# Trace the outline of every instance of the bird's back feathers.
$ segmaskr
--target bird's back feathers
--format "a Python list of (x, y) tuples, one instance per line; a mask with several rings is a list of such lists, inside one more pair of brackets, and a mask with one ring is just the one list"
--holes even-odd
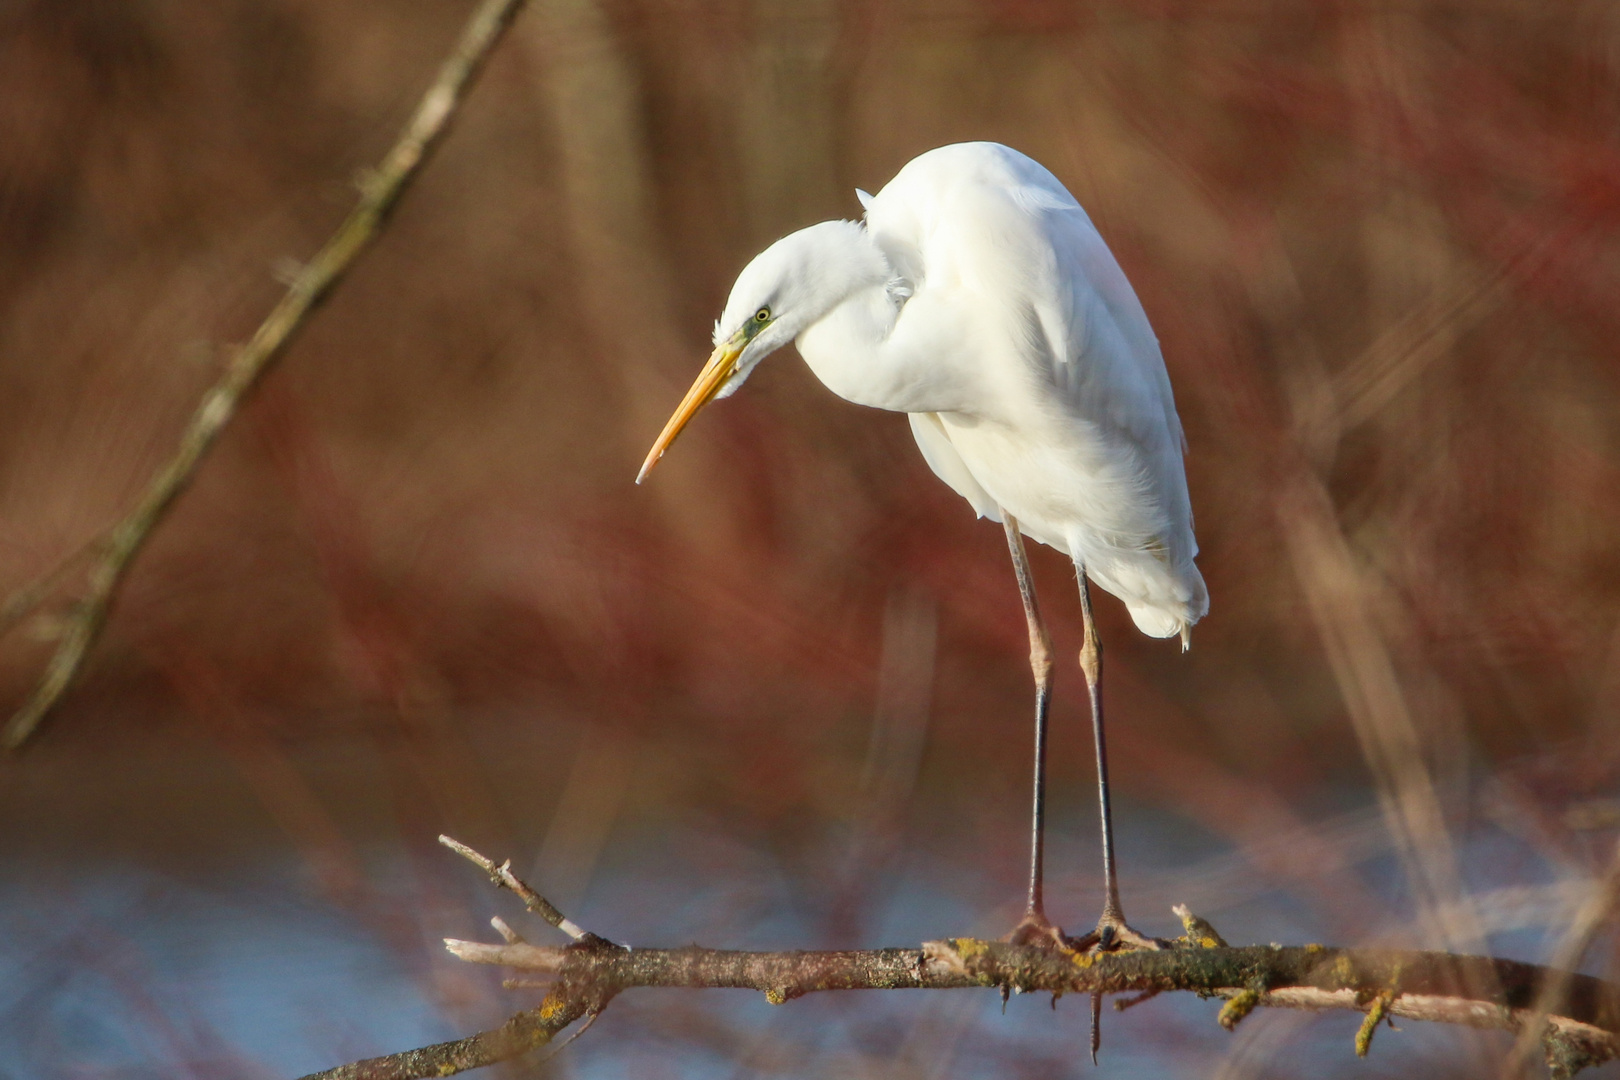
[[(1099, 585), (1123, 599), (1142, 632), (1163, 638), (1183, 631), (1207, 611), (1207, 590), (1193, 560), (1197, 550), (1182, 460), (1184, 439), (1159, 345), (1136, 294), (1082, 207), (1052, 174), (1030, 158), (995, 143), (971, 143), (943, 147), (915, 158), (866, 205), (868, 232), (914, 297), (948, 292), (959, 309), (967, 304), (977, 325), (957, 349), (941, 350), (940, 365), (972, 365), (980, 394), (968, 409), (912, 417), (912, 430), (931, 469), (986, 517), (1005, 507), (1031, 537), (1067, 552)], [(897, 333), (909, 313), (900, 311)]]

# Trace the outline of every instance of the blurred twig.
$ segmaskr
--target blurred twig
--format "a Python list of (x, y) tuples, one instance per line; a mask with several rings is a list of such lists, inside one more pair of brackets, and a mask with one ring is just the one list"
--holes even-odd
[[(1310, 330), (1298, 277), (1275, 229), (1254, 231), (1261, 256), (1245, 279), (1250, 296), (1277, 338), (1301, 358), (1288, 387), (1292, 425), (1279, 431), (1276, 513), (1281, 534), (1374, 782), (1381, 808), (1414, 891), (1419, 916), (1429, 933), (1450, 950), (1477, 949), (1484, 940), (1472, 912), (1433, 773), (1424, 755), (1424, 734), (1408, 703), (1394, 653), (1377, 616), (1376, 595), (1344, 531), (1325, 474), (1334, 458), (1344, 419), (1355, 414), (1341, 412), (1341, 392), (1360, 410), (1414, 374), (1429, 359), (1411, 344), (1374, 347), (1354, 366), (1360, 372), (1346, 390), (1334, 391)], [(1440, 306), (1444, 312), (1485, 304), (1495, 277), (1456, 289), (1457, 298)]]
[(1378, 413), (1429, 366), (1448, 354), (1455, 346), (1458, 338), (1492, 311), (1507, 293), (1515, 271), (1532, 262), (1535, 252), (1488, 270), (1465, 276), (1394, 323), (1331, 379), (1340, 432), (1356, 427)]
[(284, 295), (247, 344), (235, 352), (220, 379), (206, 393), (182, 435), (177, 453), (155, 476), (133, 510), (108, 533), (90, 575), (89, 594), (75, 606), (57, 648), (29, 699), (8, 721), (0, 738), (8, 749), (16, 749), (25, 742), (75, 678), (106, 617), (108, 608), (129, 566), (172, 503), (191, 480), (205, 454), (263, 373), (282, 353), (313, 310), (330, 294), (356, 260), (381, 234), (389, 214), (447, 130), (470, 85), (526, 0), (484, 0), (477, 8), (402, 133), (378, 167), (362, 176), (360, 200), (331, 238), (295, 276)]
[[(470, 1038), (345, 1065), (303, 1080), (396, 1080), (449, 1075), (519, 1056), (550, 1041), (577, 1019), (598, 1014), (619, 992), (636, 987), (752, 989), (774, 1004), (823, 990), (992, 988), (1053, 994), (1186, 991), (1228, 999), (1219, 1021), (1230, 1029), (1255, 1007), (1343, 1008), (1486, 1028), (1533, 1029), (1542, 1037), (1550, 1064), (1563, 1075), (1620, 1056), (1620, 987), (1597, 979), (1505, 960), (1443, 953), (1276, 946), (1229, 947), (1201, 920), (1179, 908), (1188, 936), (1165, 950), (1094, 953), (958, 938), (911, 947), (869, 950), (754, 952), (702, 948), (628, 949), (587, 933), (566, 948), (533, 946), (499, 924), (504, 945), (447, 939), (447, 949), (462, 960), (548, 974), (555, 979), (542, 1005)], [(448, 838), (440, 839), (526, 898), (533, 891), (493, 861)], [(1558, 1012), (1549, 1017), (1536, 1008), (1552, 985), (1560, 986)], [(567, 921), (542, 901), (542, 915), (555, 926)], [(1356, 1047), (1365, 1053), (1370, 1025), (1365, 1025)]]
[[(1620, 844), (1617, 844), (1606, 872), (1595, 882), (1554, 950), (1551, 966), (1554, 973), (1538, 994), (1532, 1016), (1523, 1026), (1503, 1074), (1508, 1077), (1520, 1075), (1534, 1054), (1539, 1036), (1547, 1018), (1560, 1009), (1582, 958), (1620, 904)], [(1556, 1077), (1558, 1065), (1553, 1062)]]
[(50, 570), (12, 592), (0, 606), (0, 636), (5, 635), (35, 611), (68, 576), (88, 559), (101, 556), (107, 539), (105, 535), (99, 535), (70, 554)]

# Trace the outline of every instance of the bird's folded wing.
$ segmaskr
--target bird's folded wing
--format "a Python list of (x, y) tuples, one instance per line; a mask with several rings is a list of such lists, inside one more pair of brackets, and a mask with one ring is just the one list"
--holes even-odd
[(1000, 508), (975, 478), (952, 443), (938, 415), (934, 413), (909, 413), (909, 418), (914, 437), (924, 458), (934, 473), (950, 487), (969, 502), (979, 516), (999, 522), (1003, 519)]

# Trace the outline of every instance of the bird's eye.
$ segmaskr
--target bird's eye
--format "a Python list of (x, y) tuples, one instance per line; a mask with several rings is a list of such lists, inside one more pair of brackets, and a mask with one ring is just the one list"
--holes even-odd
[(761, 308), (756, 312), (754, 317), (756, 321), (762, 324), (770, 320), (770, 310), (767, 308)]

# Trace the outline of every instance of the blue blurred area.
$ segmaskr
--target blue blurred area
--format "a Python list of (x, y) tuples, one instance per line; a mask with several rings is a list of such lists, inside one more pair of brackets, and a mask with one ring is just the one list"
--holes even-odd
[[(3, 1075), (23, 1077), (290, 1077), (345, 1061), (458, 1037), (537, 1001), (540, 990), (501, 991), (494, 971), (461, 966), (437, 949), (434, 935), (494, 939), (476, 912), (496, 911), (540, 941), (555, 933), (525, 916), (510, 897), (486, 895), (476, 872), (446, 851), (434, 866), (456, 899), (419, 917), (419, 948), (405, 952), (361, 916), (315, 898), (305, 866), (288, 859), (173, 875), (108, 863), (68, 864), (0, 883), (0, 1046), (6, 1047)], [(980, 1077), (1070, 1074), (1121, 1077), (1466, 1075), (1468, 1033), (1414, 1021), (1380, 1035), (1369, 1063), (1355, 1060), (1350, 1046), (1359, 1018), (1341, 1013), (1306, 1018), (1261, 1010), (1231, 1036), (1214, 1025), (1218, 1003), (1169, 994), (1120, 1014), (1105, 1011), (1102, 1065), (1095, 1073), (1085, 1060), (1086, 1001), (1015, 996), (1004, 1014), (994, 992), (821, 994), (773, 1008), (755, 993), (643, 990), (621, 996), (586, 1035), (539, 1069), (541, 1075), (687, 1077), (862, 1075)], [(752, 949), (901, 945), (946, 935), (997, 935), (1016, 915), (1016, 897), (1002, 897), (969, 867), (915, 854), (887, 873), (887, 898), (866, 916), (861, 941), (833, 941), (769, 853), (692, 822), (664, 828), (642, 823), (617, 830), (574, 915), (601, 933), (639, 945), (704, 944)], [(1173, 934), (1167, 904), (1187, 900), (1235, 942), (1333, 940), (1333, 934), (1297, 898), (1244, 868), (1240, 856), (1209, 837), (1189, 838), (1188, 823), (1128, 802), (1122, 808), (1127, 901), (1137, 926)], [(1497, 884), (1555, 879), (1533, 850), (1487, 826), (1466, 835), (1462, 856), (1482, 898)], [(1095, 879), (1075, 872), (1096, 858), (1088, 821), (1071, 814), (1053, 830), (1054, 903), (1081, 926)], [(1374, 842), (1358, 866), (1387, 906), (1368, 914), (1369, 925), (1399, 926), (1409, 918), (1394, 862)], [(1555, 927), (1529, 924), (1491, 934), (1491, 952), (1530, 961), (1544, 960)], [(365, 860), (378, 896), (411, 895), (410, 869), (381, 849)], [(1329, 823), (1347, 832), (1377, 832), (1376, 810), (1362, 806)], [(736, 868), (723, 876), (703, 872), (720, 845)], [(1500, 1054), (1508, 1039), (1495, 1032), (1482, 1040)]]

